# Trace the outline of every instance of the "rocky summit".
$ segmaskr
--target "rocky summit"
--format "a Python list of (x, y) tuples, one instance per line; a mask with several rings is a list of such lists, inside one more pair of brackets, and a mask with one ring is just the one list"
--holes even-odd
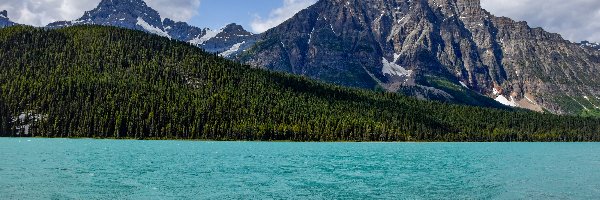
[(81, 18), (71, 21), (61, 21), (52, 23), (46, 26), (49, 28), (60, 28), (69, 26), (89, 24), (98, 25), (113, 26), (144, 31), (177, 40), (191, 43), (211, 52), (229, 56), (234, 56), (238, 54), (244, 49), (239, 47), (246, 47), (253, 44), (257, 36), (246, 31), (240, 26), (233, 24), (226, 27), (218, 31), (214, 31), (207, 28), (200, 28), (192, 26), (184, 22), (177, 22), (167, 18), (163, 19), (157, 11), (150, 7), (142, 0), (102, 0), (98, 6), (94, 9), (86, 12)]
[(203, 36), (195, 38), (190, 41), (189, 42), (197, 45), (210, 52), (219, 52), (221, 56), (226, 57), (233, 57), (255, 44), (256, 41), (259, 37), (259, 35), (254, 34), (245, 30), (242, 26), (233, 23), (228, 25), (221, 29), (216, 31), (208, 30)]
[(424, 98), (478, 105), (494, 105), (485, 99), (493, 99), (504, 105), (561, 114), (580, 114), (586, 112), (597, 112), (600, 105), (600, 80), (596, 77), (600, 72), (600, 52), (566, 40), (558, 34), (546, 32), (541, 28), (532, 28), (525, 22), (518, 22), (505, 17), (497, 17), (481, 8), (479, 0), (321, 0), (280, 25), (266, 32), (253, 47), (238, 57), (240, 61), (259, 67), (303, 75), (337, 84), (371, 89), (378, 88)]
[(5, 10), (1, 11), (0, 12), (0, 28), (1, 28), (12, 26), (17, 24), (13, 22), (8, 18), (8, 12)]

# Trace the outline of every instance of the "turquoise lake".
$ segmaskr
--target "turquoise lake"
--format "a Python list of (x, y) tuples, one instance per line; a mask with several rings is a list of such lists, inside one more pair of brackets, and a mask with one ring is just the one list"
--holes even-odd
[(285, 143), (237, 142), (157, 141), (0, 138), (0, 199), (600, 199), (600, 143)]

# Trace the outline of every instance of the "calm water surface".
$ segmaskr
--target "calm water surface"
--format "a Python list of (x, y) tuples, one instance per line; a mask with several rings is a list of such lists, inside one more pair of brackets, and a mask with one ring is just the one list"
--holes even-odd
[(0, 199), (600, 199), (600, 143), (284, 143), (228, 142), (154, 141), (140, 141), (0, 138)]

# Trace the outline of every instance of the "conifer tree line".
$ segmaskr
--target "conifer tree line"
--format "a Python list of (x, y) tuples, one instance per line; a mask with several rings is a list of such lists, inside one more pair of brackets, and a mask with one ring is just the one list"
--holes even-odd
[(254, 68), (221, 58), (188, 44), (137, 31), (101, 26), (80, 26), (54, 30), (17, 26), (0, 30), (0, 137), (80, 137), (103, 138), (155, 139), (261, 140), (322, 141), (600, 141), (600, 119), (544, 114), (520, 110), (483, 108), (424, 101), (393, 93), (371, 91), (341, 87), (314, 81), (304, 77), (273, 72)]

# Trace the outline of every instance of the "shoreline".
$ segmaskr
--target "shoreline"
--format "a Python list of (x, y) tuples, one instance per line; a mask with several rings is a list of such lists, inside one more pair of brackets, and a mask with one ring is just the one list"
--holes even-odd
[(442, 140), (436, 141), (371, 141), (342, 141), (344, 140), (336, 141), (337, 140), (329, 141), (306, 141), (284, 140), (222, 140), (200, 139), (174, 139), (152, 138), (147, 138), (141, 139), (137, 138), (101, 138), (79, 137), (0, 137), (0, 139), (4, 138), (15, 139), (56, 139), (79, 140), (102, 140), (125, 141), (171, 141), (194, 142), (249, 142), (272, 143), (600, 143), (600, 141), (440, 141)]

